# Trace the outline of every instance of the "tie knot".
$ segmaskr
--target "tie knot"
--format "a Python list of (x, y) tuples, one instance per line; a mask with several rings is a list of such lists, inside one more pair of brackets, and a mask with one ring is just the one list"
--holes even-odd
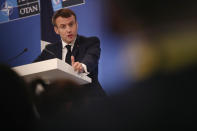
[(69, 50), (71, 50), (71, 45), (66, 45), (67, 50), (71, 51)]

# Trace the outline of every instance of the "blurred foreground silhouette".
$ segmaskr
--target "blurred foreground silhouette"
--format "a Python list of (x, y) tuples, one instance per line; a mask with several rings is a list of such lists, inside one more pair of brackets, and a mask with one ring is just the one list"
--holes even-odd
[(126, 49), (122, 52), (122, 56), (124, 68), (123, 68), (128, 78), (128, 83), (122, 85), (118, 88), (127, 87), (125, 90), (112, 96), (108, 99), (95, 102), (89, 107), (86, 113), (81, 113), (83, 117), (86, 121), (79, 122), (82, 127), (105, 129), (126, 130), (152, 130), (156, 129), (163, 130), (169, 130), (190, 129), (195, 127), (196, 101), (197, 99), (195, 93), (196, 84), (197, 64), (197, 16), (196, 12), (197, 6), (197, 2), (193, 1), (164, 1), (130, 0), (123, 1), (119, 0), (109, 0), (109, 26), (112, 32), (124, 38), (128, 42), (121, 44)]
[(125, 68), (125, 72), (135, 81), (139, 81), (147, 78), (157, 73), (166, 74), (181, 71), (191, 66), (196, 64), (197, 60), (197, 18), (196, 10), (197, 5), (197, 1), (180, 1), (176, 0), (172, 2), (173, 1), (158, 1), (154, 0), (150, 1), (142, 0), (128, 0), (124, 1), (116, 0), (110, 2), (111, 6), (110, 11), (111, 12), (109, 25), (112, 31), (117, 34), (123, 36), (128, 42), (123, 44), (125, 49), (122, 53), (122, 57), (124, 60)]
[(37, 119), (31, 92), (24, 80), (14, 71), (8, 66), (6, 65), (1, 65), (0, 63), (0, 69), (1, 89), (1, 115), (1, 119), (2, 119), (0, 128), (3, 130), (13, 130), (18, 129), (22, 131), (30, 131), (34, 130), (37, 123)]
[(177, 129), (196, 127), (194, 123), (196, 111), (196, 102), (197, 98), (195, 94), (196, 83), (197, 63), (197, 16), (196, 12), (197, 8), (197, 1), (158, 1), (154, 0), (150, 1), (144, 0), (127, 0), (123, 1), (119, 0), (110, 0), (110, 10), (111, 14), (109, 16), (110, 19), (109, 24), (112, 32), (124, 37), (128, 42), (123, 44), (125, 49), (122, 53), (122, 58), (124, 62), (124, 70), (130, 80), (127, 84), (121, 86), (128, 87), (126, 90), (116, 95), (112, 99), (111, 106), (107, 106), (109, 110), (104, 110), (103, 113), (110, 119), (106, 119), (106, 127), (121, 129), (131, 129), (136, 130), (151, 129), (172, 130), (171, 126)]

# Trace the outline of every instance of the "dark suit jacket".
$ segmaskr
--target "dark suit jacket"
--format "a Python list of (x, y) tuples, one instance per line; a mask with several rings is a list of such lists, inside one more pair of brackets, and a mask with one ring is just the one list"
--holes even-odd
[[(91, 92), (90, 95), (97, 96), (101, 96), (105, 95), (105, 94), (98, 80), (98, 66), (100, 55), (101, 50), (100, 47), (100, 40), (96, 37), (86, 37), (78, 35), (75, 42), (72, 52), (72, 54), (75, 58), (75, 61), (78, 61), (85, 64), (87, 67), (88, 72), (90, 72), (89, 77), (92, 78), (92, 82), (91, 84), (83, 85), (85, 89), (86, 87), (87, 89), (87, 91)], [(62, 43), (60, 40), (59, 42), (47, 45), (46, 48), (48, 50), (43, 50), (42, 52), (37, 58), (34, 62), (36, 62), (50, 59), (57, 58), (62, 59)]]

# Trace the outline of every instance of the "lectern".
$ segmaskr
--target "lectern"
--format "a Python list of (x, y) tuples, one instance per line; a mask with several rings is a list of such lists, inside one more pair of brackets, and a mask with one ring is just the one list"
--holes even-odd
[(52, 59), (39, 62), (28, 64), (20, 66), (15, 67), (11, 68), (15, 71), (27, 81), (30, 81), (36, 78), (40, 78), (49, 81), (49, 82), (52, 81), (59, 79), (69, 79), (74, 81), (81, 85), (91, 83), (91, 78), (90, 78), (84, 73), (78, 73), (75, 71), (74, 70), (71, 65), (68, 64), (63, 61), (56, 58)]

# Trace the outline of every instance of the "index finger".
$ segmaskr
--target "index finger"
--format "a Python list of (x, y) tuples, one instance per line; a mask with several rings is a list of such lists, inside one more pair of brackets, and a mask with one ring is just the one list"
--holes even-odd
[(73, 67), (75, 60), (74, 56), (71, 56), (71, 64)]

